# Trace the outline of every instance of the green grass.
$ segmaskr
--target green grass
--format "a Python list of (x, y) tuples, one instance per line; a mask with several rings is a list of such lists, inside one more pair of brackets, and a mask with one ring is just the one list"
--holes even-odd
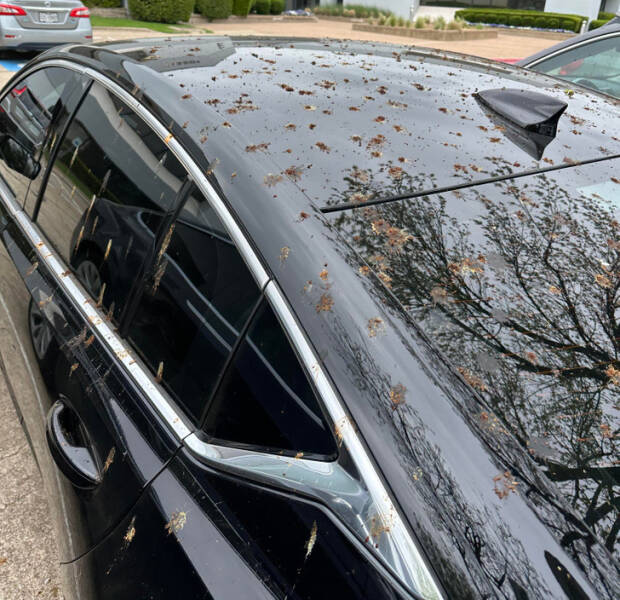
[(184, 24), (180, 24), (172, 26), (167, 24), (134, 20), (130, 19), (95, 16), (91, 16), (91, 22), (93, 27), (128, 27), (150, 29), (162, 33), (179, 33), (179, 29), (190, 29), (191, 26)]

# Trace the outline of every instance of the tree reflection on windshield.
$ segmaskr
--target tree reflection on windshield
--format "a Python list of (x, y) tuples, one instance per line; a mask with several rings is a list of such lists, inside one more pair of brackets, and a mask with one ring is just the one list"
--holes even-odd
[[(618, 407), (620, 384), (620, 293), (620, 224), (615, 215), (620, 198), (620, 183), (613, 174), (618, 172), (618, 161), (609, 161), (584, 169), (577, 168), (437, 195), (334, 213), (332, 222), (343, 232), (367, 264), (388, 287), (471, 386), (483, 396), (495, 415), (481, 413), (480, 418), (492, 425), (495, 417), (513, 433), (610, 551), (615, 550), (620, 524), (619, 470), (617, 445), (618, 423), (612, 414)], [(348, 190), (331, 198), (330, 205), (363, 200), (375, 193), (372, 172), (351, 169), (345, 179)], [(379, 192), (385, 197), (432, 185), (432, 177), (410, 176), (402, 166), (390, 164), (383, 167), (394, 183)], [(475, 165), (454, 165), (455, 172), (475, 170)]]

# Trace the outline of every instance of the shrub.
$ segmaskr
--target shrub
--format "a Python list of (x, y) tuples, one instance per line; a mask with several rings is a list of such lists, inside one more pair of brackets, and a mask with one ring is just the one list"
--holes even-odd
[(448, 23), (446, 27), (449, 30), (461, 31), (462, 30), (464, 26), (462, 21), (457, 20), (453, 20), (449, 22)]
[(175, 23), (179, 21), (188, 21), (191, 16), (194, 6), (195, 0), (129, 0), (129, 9), (132, 17), (138, 20), (168, 23)]
[(397, 18), (395, 15), (391, 15), (387, 20), (387, 25), (394, 27), (397, 25)]
[(271, 0), (270, 13), (276, 15), (280, 15), (285, 9), (285, 4), (284, 0)]
[(247, 17), (251, 7), (252, 0), (233, 0), (232, 14), (242, 17)]
[(444, 30), (446, 27), (446, 21), (444, 17), (442, 16), (438, 16), (434, 21), (433, 26), (435, 30)]
[(466, 20), (471, 23), (481, 23), (501, 25), (511, 25), (521, 27), (534, 27), (544, 29), (560, 29), (560, 28), (578, 33), (580, 30), (583, 17), (576, 15), (559, 14), (528, 10), (497, 9), (493, 8), (489, 9), (471, 9), (459, 10), (454, 14), (457, 18)]
[(591, 31), (600, 27), (608, 23), (608, 20), (604, 19), (598, 19), (590, 22), (589, 29)]
[(412, 27), (412, 22), (410, 20), (406, 20), (405, 23), (405, 27), (408, 29)]
[(356, 16), (355, 10), (351, 9), (344, 9), (342, 14), (345, 18), (346, 17), (352, 18)]
[(377, 18), (382, 15), (388, 17), (392, 14), (391, 11), (379, 8), (375, 6), (370, 6), (354, 4), (346, 4), (341, 8), (344, 10), (351, 10), (355, 13), (350, 16), (354, 16), (357, 18), (365, 18), (372, 17)]
[(386, 25), (387, 18), (383, 15), (381, 15), (378, 20), (378, 24), (382, 26), (385, 25)]
[(209, 20), (218, 19), (226, 19), (232, 14), (233, 0), (196, 0), (196, 11)]
[(414, 27), (417, 29), (421, 29), (425, 27), (426, 25), (426, 21), (423, 16), (419, 16), (415, 21)]
[(266, 15), (270, 13), (271, 4), (271, 0), (256, 0), (255, 5), (256, 13), (262, 15)]
[(607, 12), (603, 12), (601, 11), (598, 16), (598, 20), (608, 21), (616, 17), (614, 13)]
[(397, 20), (397, 26), (402, 27), (404, 27), (405, 23), (405, 19), (402, 17), (398, 17)]

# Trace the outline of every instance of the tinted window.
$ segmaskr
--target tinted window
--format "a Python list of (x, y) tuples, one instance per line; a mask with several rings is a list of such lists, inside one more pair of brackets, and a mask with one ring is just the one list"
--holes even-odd
[(197, 191), (190, 196), (179, 218), (165, 233), (150, 276), (146, 282), (140, 303), (129, 327), (130, 339), (151, 369), (161, 380), (173, 396), (197, 422), (240, 332), (261, 294), (246, 266), (220, 221), (204, 198)]
[(57, 118), (80, 78), (77, 74), (62, 68), (52, 67), (38, 71), (22, 80), (9, 90), (0, 104), (0, 174), (20, 203), (25, 200), (30, 185), (33, 180), (40, 182), (44, 171), (40, 161), (41, 150), (48, 134), (53, 119)]
[(592, 89), (601, 91), (620, 98), (620, 34), (612, 37), (591, 42), (567, 51), (533, 66), (534, 70), (549, 74)]
[(204, 429), (206, 433), (215, 438), (236, 444), (259, 446), (264, 449), (326, 456), (335, 454), (335, 443), (312, 388), (293, 350), (272, 309), (265, 303), (253, 321), (244, 340), (237, 353), (209, 410)]
[(113, 318), (118, 319), (144, 261), (154, 250), (157, 234), (164, 215), (171, 210), (186, 174), (164, 143), (135, 113), (104, 88), (94, 84), (69, 127), (60, 147), (44, 194), (37, 220), (47, 236), (65, 260), (69, 262), (94, 298), (100, 299)]

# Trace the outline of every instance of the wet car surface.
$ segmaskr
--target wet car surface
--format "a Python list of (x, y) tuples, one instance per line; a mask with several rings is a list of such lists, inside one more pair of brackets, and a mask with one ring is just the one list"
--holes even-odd
[[(339, 597), (610, 597), (617, 592), (617, 385), (615, 314), (620, 130), (617, 101), (566, 87), (552, 78), (463, 56), (384, 45), (223, 38), (154, 41), (83, 47), (46, 54), (32, 65), (71, 72), (45, 131), (4, 152), (3, 247), (20, 276), (3, 285), (2, 294), (23, 299), (12, 304), (16, 322), (44, 323), (53, 334), (30, 361), (44, 378), (35, 388), (49, 400), (30, 415), (35, 449), (45, 460), (52, 497), (64, 504), (68, 586), (83, 597), (243, 597), (324, 597), (327, 588)], [(484, 91), (511, 88), (553, 108), (549, 121), (526, 130), (484, 102)], [(67, 470), (65, 444), (91, 452), (76, 457), (80, 472)]]

